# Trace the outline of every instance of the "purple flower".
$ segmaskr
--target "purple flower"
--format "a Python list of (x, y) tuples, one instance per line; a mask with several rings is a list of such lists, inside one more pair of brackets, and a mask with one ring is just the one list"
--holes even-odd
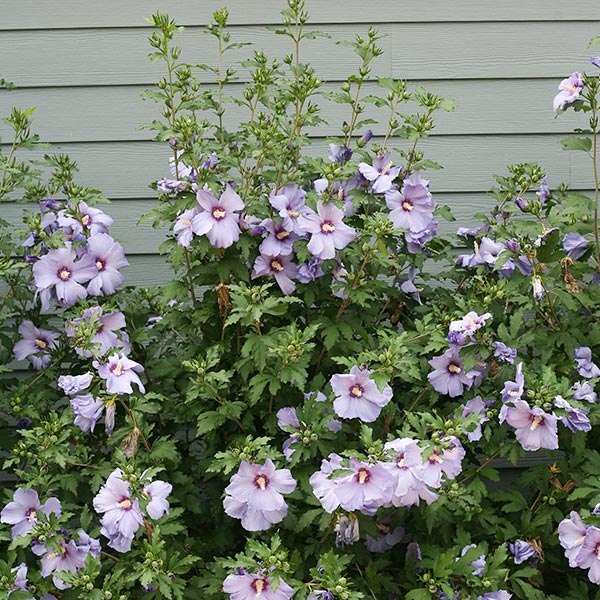
[(570, 388), (574, 391), (573, 398), (576, 400), (584, 400), (591, 403), (595, 403), (597, 400), (597, 395), (592, 385), (588, 382), (577, 382)]
[(558, 87), (559, 92), (555, 97), (553, 101), (553, 111), (555, 112), (560, 109), (564, 109), (569, 104), (575, 101), (579, 96), (584, 84), (583, 83), (582, 75), (578, 72), (574, 72), (571, 76), (562, 80)]
[(438, 222), (435, 220), (431, 220), (427, 226), (422, 230), (418, 232), (406, 231), (404, 235), (408, 253), (417, 254), (421, 252), (425, 244), (434, 239), (437, 232)]
[(475, 311), (470, 311), (461, 319), (456, 321), (452, 321), (449, 327), (449, 333), (456, 332), (467, 335), (472, 340), (475, 332), (485, 325), (486, 321), (492, 317), (491, 313), (485, 313), (479, 317)]
[(421, 499), (430, 504), (440, 496), (431, 491), (423, 480), (424, 465), (422, 459), (422, 450), (418, 445), (416, 441), (410, 438), (400, 438), (386, 443), (384, 448), (393, 460), (384, 464), (391, 478), (392, 489), (391, 504), (396, 507), (403, 506), (419, 505)]
[(328, 458), (322, 460), (320, 470), (312, 474), (308, 480), (313, 489), (313, 493), (319, 500), (324, 510), (330, 513), (334, 512), (339, 506), (340, 502), (335, 492), (338, 480), (330, 478), (331, 474), (336, 470), (342, 468), (342, 457), (332, 452)]
[(249, 531), (255, 531), (267, 529), (274, 523), (280, 522), (286, 515), (288, 508), (282, 494), (289, 494), (295, 489), (296, 483), (288, 469), (276, 469), (272, 461), (268, 458), (264, 465), (258, 464), (251, 464), (246, 461), (242, 462), (237, 473), (232, 476), (230, 483), (225, 490), (227, 495), (224, 501), (225, 513), (234, 518), (240, 518), (242, 526)]
[(577, 260), (585, 254), (589, 246), (589, 242), (582, 236), (576, 233), (567, 233), (563, 239), (563, 248), (567, 255), (574, 260)]
[(367, 514), (373, 514), (379, 507), (389, 504), (391, 496), (391, 483), (388, 471), (382, 463), (368, 464), (351, 457), (348, 467), (351, 473), (336, 479), (335, 494), (339, 500), (339, 504), (345, 511), (353, 511), (358, 510)]
[(458, 348), (454, 347), (446, 351), (443, 355), (432, 358), (429, 362), (434, 371), (428, 374), (428, 379), (435, 391), (441, 394), (448, 394), (451, 398), (462, 395), (465, 385), (468, 389), (472, 386), (473, 380), (471, 373), (465, 373), (461, 361)]
[(493, 592), (489, 592), (477, 597), (477, 600), (509, 600), (512, 598), (512, 594), (508, 592), (503, 590)]
[(600, 377), (600, 369), (596, 364), (592, 362), (592, 355), (591, 348), (587, 347), (575, 347), (574, 358), (578, 364), (576, 368), (580, 376), (584, 377), (588, 379)]
[(58, 499), (53, 497), (49, 498), (44, 504), (40, 504), (38, 495), (36, 491), (31, 489), (27, 490), (19, 488), (15, 490), (12, 501), (7, 504), (0, 513), (0, 522), (12, 525), (11, 534), (13, 539), (29, 534), (39, 522), (38, 513), (43, 513), (47, 518), (51, 513), (59, 517), (62, 512), (61, 505)]
[(401, 173), (401, 167), (394, 167), (393, 164), (389, 159), (389, 155), (384, 155), (374, 158), (372, 166), (363, 162), (359, 163), (358, 167), (359, 171), (371, 184), (371, 189), (373, 193), (384, 193), (391, 189), (393, 180)]
[(77, 206), (74, 215), (70, 214), (67, 210), (63, 210), (59, 211), (57, 220), (60, 227), (70, 229), (74, 238), (84, 233), (93, 235), (99, 233), (106, 233), (113, 222), (112, 218), (99, 209), (87, 205), (84, 201), (80, 201)]
[(140, 364), (127, 358), (123, 353), (116, 353), (109, 357), (107, 363), (101, 364), (97, 361), (93, 361), (93, 365), (97, 368), (99, 376), (107, 380), (106, 386), (108, 393), (125, 394), (133, 394), (132, 383), (135, 383), (141, 393), (145, 393), (145, 389), (137, 373), (144, 370)]
[(86, 257), (90, 259), (96, 267), (97, 273), (89, 282), (87, 288), (88, 293), (95, 296), (103, 294), (110, 295), (114, 293), (117, 287), (123, 283), (124, 278), (119, 269), (128, 266), (129, 263), (125, 257), (123, 247), (107, 234), (102, 233), (89, 236)]
[(374, 422), (381, 412), (382, 408), (388, 404), (393, 394), (391, 387), (387, 384), (381, 392), (376, 383), (370, 377), (372, 370), (362, 370), (353, 365), (349, 374), (336, 374), (332, 376), (330, 383), (336, 397), (333, 404), (334, 409), (337, 415), (343, 418), (358, 418), (365, 422)]
[(104, 402), (100, 399), (88, 394), (86, 395), (76, 396), (70, 399), (70, 402), (75, 416), (74, 423), (83, 431), (93, 431), (98, 420), (101, 416), (104, 409)]
[(592, 583), (600, 584), (600, 528), (591, 525), (587, 530), (581, 548), (575, 558), (576, 565), (581, 568), (589, 568), (588, 577)]
[(566, 416), (560, 417), (561, 422), (569, 429), (573, 432), (580, 431), (586, 432), (591, 430), (591, 424), (589, 419), (584, 411), (578, 408), (572, 406), (561, 396), (555, 396), (554, 404), (557, 408), (565, 410), (567, 414)]
[(515, 381), (506, 381), (501, 392), (502, 396), (502, 403), (513, 402), (521, 399), (524, 389), (525, 382), (522, 370), (523, 363), (522, 362), (517, 365), (516, 370)]
[(293, 242), (300, 237), (291, 230), (288, 230), (283, 224), (278, 223), (271, 219), (265, 219), (261, 224), (265, 231), (269, 234), (260, 244), (259, 249), (260, 253), (274, 256), (279, 255), (290, 255), (293, 250)]
[(177, 244), (183, 247), (189, 247), (193, 237), (192, 222), (193, 218), (200, 213), (200, 207), (197, 206), (192, 209), (184, 210), (177, 218), (173, 230), (176, 236)]
[(169, 513), (170, 504), (166, 499), (172, 490), (172, 484), (160, 480), (156, 480), (146, 485), (145, 484), (143, 489), (145, 494), (150, 498), (146, 508), (147, 515), (152, 519), (157, 520), (161, 518), (165, 514)]
[[(47, 577), (51, 574), (57, 572), (76, 572), (81, 568), (85, 566), (85, 560), (78, 548), (74, 540), (66, 541), (62, 539), (57, 542), (61, 549), (51, 548), (41, 559), (41, 573), (42, 577)], [(66, 584), (56, 577), (53, 583), (60, 589), (64, 589), (71, 586)]]
[(590, 57), (590, 63), (595, 66), (600, 68), (600, 56), (595, 56), (597, 57)]
[(289, 295), (295, 290), (296, 286), (292, 279), (296, 274), (296, 266), (291, 257), (286, 255), (273, 255), (261, 254), (256, 259), (251, 277), (254, 279), (261, 276), (274, 276), (276, 281), (284, 295)]
[(534, 451), (544, 448), (553, 450), (558, 448), (557, 419), (554, 415), (546, 413), (540, 408), (535, 407), (531, 408), (525, 401), (519, 400), (515, 402), (513, 407), (506, 408), (506, 420), (511, 426), (515, 428), (515, 434), (517, 439), (525, 450)]
[(189, 189), (190, 183), (187, 181), (178, 180), (174, 179), (163, 178), (158, 180), (156, 184), (157, 191), (161, 193), (166, 195), (185, 191)]
[(533, 547), (528, 541), (518, 540), (513, 543), (509, 543), (508, 547), (510, 551), (513, 555), (515, 564), (520, 564), (533, 557), (537, 557), (537, 553)]
[(395, 527), (392, 531), (387, 525), (379, 524), (377, 525), (381, 532), (377, 538), (367, 535), (365, 539), (365, 545), (369, 551), (377, 553), (383, 553), (400, 543), (406, 540), (407, 536), (403, 527)]
[(321, 267), (323, 261), (320, 257), (313, 256), (305, 263), (298, 265), (297, 270), (296, 279), (301, 283), (309, 283), (323, 276), (324, 273)]
[[(436, 488), (440, 487), (442, 480), (442, 475), (445, 474), (448, 480), (454, 479), (462, 470), (462, 460), (466, 453), (457, 437), (451, 436), (442, 440), (445, 446), (441, 451), (436, 448), (423, 463), (423, 469), (421, 475), (422, 479), (426, 484)], [(419, 459), (421, 456), (421, 448), (409, 447), (406, 452), (406, 459), (410, 465), (417, 463), (417, 451)]]
[[(479, 558), (468, 564), (473, 567), (473, 575), (480, 577), (484, 574), (486, 563), (484, 553)], [(471, 548), (476, 548), (476, 544), (469, 544), (462, 549), (461, 554), (462, 558)], [(459, 560), (458, 558), (455, 560)]]
[(277, 210), (282, 220), (283, 227), (288, 231), (292, 231), (299, 235), (303, 234), (298, 220), (301, 215), (314, 214), (313, 210), (305, 205), (305, 200), (306, 192), (295, 184), (287, 184), (280, 189), (277, 193), (275, 191), (271, 192), (269, 199), (270, 204)]
[(325, 205), (319, 200), (316, 214), (301, 215), (298, 219), (300, 228), (305, 232), (310, 233), (311, 237), (307, 247), (311, 254), (322, 259), (334, 258), (336, 249), (343, 249), (353, 240), (356, 234), (355, 230), (342, 222), (343, 211), (332, 204)]
[(333, 143), (328, 144), (328, 158), (329, 162), (334, 163), (339, 162), (337, 163), (343, 164), (352, 157), (352, 151), (350, 148)]
[(23, 339), (17, 342), (13, 348), (13, 352), (17, 360), (22, 360), (26, 358), (30, 361), (35, 370), (39, 370), (44, 368), (49, 364), (51, 357), (48, 351), (56, 348), (58, 339), (60, 334), (48, 330), (38, 329), (30, 320), (26, 320), (21, 323), (18, 330)]
[(38, 292), (42, 292), (41, 296), (42, 302), (42, 310), (49, 309), (49, 301), (53, 291), (58, 301), (62, 306), (73, 306), (78, 300), (86, 297), (87, 293), (82, 284), (96, 276), (98, 270), (90, 258), (77, 261), (74, 253), (66, 248), (51, 250), (32, 266), (35, 284)]
[(571, 510), (570, 518), (562, 520), (558, 527), (559, 540), (561, 545), (565, 550), (565, 555), (569, 562), (569, 566), (573, 568), (578, 566), (576, 560), (578, 554), (584, 541), (588, 528), (577, 512)]
[(462, 418), (464, 418), (471, 414), (476, 414), (481, 415), (481, 418), (473, 431), (467, 432), (467, 436), (470, 442), (481, 440), (482, 434), (482, 424), (490, 420), (485, 415), (485, 405), (481, 397), (482, 396), (476, 396), (465, 403), (462, 407)]
[(390, 212), (389, 217), (396, 229), (405, 229), (417, 233), (427, 228), (432, 219), (435, 206), (429, 188), (429, 181), (420, 179), (420, 173), (416, 172), (410, 178), (404, 179), (402, 190), (390, 189), (385, 192), (385, 200)]
[(294, 594), (294, 590), (281, 578), (279, 578), (279, 584), (276, 591), (272, 587), (273, 577), (265, 577), (259, 574), (246, 574), (231, 574), (226, 577), (223, 583), (223, 591), (230, 594), (230, 600), (255, 600), (257, 597), (265, 600), (289, 600)]
[(225, 248), (229, 247), (238, 240), (241, 232), (239, 226), (239, 212), (245, 207), (242, 200), (228, 183), (224, 192), (218, 201), (212, 194), (204, 190), (197, 190), (197, 202), (204, 210), (192, 218), (192, 231), (198, 235), (206, 235), (210, 243), (217, 248)]
[(96, 333), (91, 337), (91, 342), (98, 349), (94, 352), (76, 346), (75, 350), (80, 356), (89, 358), (95, 355), (103, 356), (114, 350), (121, 349), (125, 352), (129, 351), (130, 347), (127, 339), (120, 340), (115, 332), (125, 327), (125, 316), (120, 312), (113, 312), (102, 315), (102, 307), (98, 306), (85, 310), (81, 318), (75, 319), (67, 323), (65, 330), (68, 337), (75, 337), (77, 328), (83, 324), (88, 325), (95, 324), (97, 327)]
[(101, 533), (109, 538), (109, 546), (120, 552), (126, 552), (130, 550), (132, 541), (139, 527), (144, 524), (144, 518), (137, 499), (132, 499), (132, 494), (130, 484), (123, 480), (123, 472), (118, 467), (110, 475), (93, 500), (93, 505), (96, 512), (103, 515), (101, 520), (102, 528)]
[(72, 395), (77, 393), (82, 390), (86, 389), (91, 384), (92, 378), (92, 374), (88, 372), (82, 375), (76, 376), (67, 375), (58, 377), (58, 386), (63, 390), (66, 395)]
[(502, 342), (499, 341), (491, 343), (494, 348), (494, 356), (501, 362), (509, 364), (513, 364), (517, 354), (517, 350), (508, 347)]
[(415, 281), (416, 271), (415, 267), (412, 264), (409, 269), (408, 275), (406, 279), (401, 280), (400, 286), (400, 290), (406, 294), (410, 295), (418, 304), (422, 304), (420, 296), (420, 291), (417, 287), (414, 282)]

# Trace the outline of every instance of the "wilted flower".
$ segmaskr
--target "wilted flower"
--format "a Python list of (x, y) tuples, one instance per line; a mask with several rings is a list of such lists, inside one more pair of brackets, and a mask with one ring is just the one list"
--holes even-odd
[(533, 547), (529, 542), (521, 540), (517, 540), (513, 543), (509, 543), (508, 547), (510, 551), (513, 555), (515, 564), (520, 564), (524, 562), (530, 558), (537, 557), (537, 553)]
[(569, 404), (561, 395), (555, 397), (554, 404), (555, 406), (566, 411), (567, 415), (560, 418), (561, 422), (569, 429), (573, 432), (580, 431), (590, 431), (592, 427), (589, 419), (584, 411)]
[(63, 390), (66, 395), (73, 395), (86, 388), (91, 384), (92, 378), (92, 374), (88, 372), (82, 375), (74, 376), (68, 375), (60, 376), (58, 380), (58, 386)]
[(502, 342), (499, 341), (491, 343), (494, 348), (494, 357), (498, 358), (499, 361), (509, 364), (513, 364), (517, 354), (517, 350), (507, 346)]
[(595, 403), (597, 400), (597, 395), (592, 385), (588, 382), (577, 382), (570, 388), (574, 391), (573, 398), (576, 400), (584, 400), (591, 403)]
[(575, 347), (574, 358), (577, 363), (576, 369), (581, 376), (588, 379), (600, 377), (600, 369), (596, 364), (592, 362), (592, 355), (591, 348), (587, 347)]
[(324, 273), (321, 267), (323, 260), (313, 255), (308, 261), (297, 266), (297, 270), (296, 279), (301, 283), (309, 283), (324, 275)]
[(582, 235), (575, 233), (567, 233), (563, 239), (563, 248), (567, 255), (574, 260), (577, 260), (585, 254), (589, 246), (589, 242)]
[(76, 396), (70, 399), (70, 401), (75, 417), (74, 424), (78, 426), (82, 431), (93, 431), (98, 420), (101, 416), (104, 409), (104, 403), (101, 399), (93, 397), (90, 393), (86, 395)]
[(334, 527), (334, 530), (336, 534), (336, 540), (335, 542), (337, 547), (343, 547), (354, 544), (355, 542), (359, 540), (359, 526), (358, 519), (352, 514), (348, 516), (344, 515), (339, 516)]

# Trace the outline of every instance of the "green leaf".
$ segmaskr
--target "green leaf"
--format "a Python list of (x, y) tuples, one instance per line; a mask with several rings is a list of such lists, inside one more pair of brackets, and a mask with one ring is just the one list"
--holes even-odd
[(435, 597), (425, 588), (417, 588), (419, 589), (414, 589), (409, 592), (404, 596), (405, 600), (431, 600)]
[(571, 136), (560, 141), (564, 150), (577, 150), (579, 151), (590, 152), (592, 145), (592, 139), (585, 137), (579, 137)]

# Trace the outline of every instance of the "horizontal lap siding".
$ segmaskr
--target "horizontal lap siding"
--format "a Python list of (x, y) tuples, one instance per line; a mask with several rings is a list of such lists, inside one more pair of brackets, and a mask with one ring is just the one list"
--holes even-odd
[[(587, 69), (587, 40), (600, 33), (600, 6), (596, 0), (571, 4), (554, 0), (483, 2), (479, 0), (381, 1), (366, 15), (364, 0), (325, 1), (308, 0), (313, 29), (325, 29), (333, 38), (306, 42), (301, 60), (313, 63), (326, 91), (337, 90), (340, 81), (357, 69), (355, 57), (349, 48), (334, 45), (336, 40), (352, 39), (357, 32), (365, 33), (370, 23), (387, 36), (380, 41), (386, 53), (373, 65), (372, 80), (365, 88), (366, 93), (377, 91), (376, 77), (400, 77), (457, 101), (457, 111), (439, 115), (434, 135), (422, 144), (427, 156), (443, 164), (445, 170), (427, 173), (436, 201), (450, 205), (459, 222), (440, 226), (445, 231), (473, 222), (473, 213), (490, 209), (494, 202), (484, 192), (494, 185), (492, 173), (504, 173), (507, 164), (529, 161), (542, 163), (553, 186), (564, 180), (575, 189), (589, 189), (594, 182), (584, 154), (564, 153), (558, 141), (574, 127), (584, 125), (583, 115), (569, 114), (554, 120), (550, 106), (559, 81), (576, 69)], [(4, 0), (0, 27), (0, 76), (17, 84), (17, 90), (0, 90), (0, 115), (6, 115), (11, 106), (37, 106), (33, 129), (57, 151), (67, 152), (80, 164), (80, 182), (100, 189), (115, 202), (105, 210), (116, 218), (111, 232), (124, 243), (132, 264), (126, 271), (127, 284), (148, 285), (165, 281), (170, 274), (164, 260), (156, 252), (167, 231), (137, 225), (138, 218), (157, 201), (147, 184), (168, 174), (168, 148), (150, 142), (151, 133), (139, 126), (159, 116), (160, 105), (140, 100), (140, 94), (164, 74), (160, 65), (148, 62), (150, 26), (143, 20), (157, 10), (169, 13), (188, 28), (176, 41), (184, 49), (182, 60), (216, 65), (214, 40), (200, 29), (224, 1), (105, 0), (97, 3), (66, 0), (51, 3), (41, 0)], [(228, 55), (231, 65), (250, 55), (253, 47), (280, 58), (290, 51), (289, 41), (266, 30), (264, 25), (277, 24), (284, 0), (230, 2), (232, 40), (254, 44)], [(326, 155), (327, 136), (338, 135), (340, 122), (348, 118), (347, 107), (320, 100), (321, 114), (329, 123), (312, 132), (315, 138), (310, 154)], [(22, 205), (4, 205), (0, 216), (17, 224)], [(231, 106), (228, 113), (232, 125), (245, 117), (243, 108)], [(240, 97), (243, 83), (232, 85), (231, 95)], [(249, 78), (246, 71), (237, 64), (241, 83)], [(0, 135), (8, 142), (8, 128), (0, 123)], [(373, 126), (376, 135), (383, 135), (383, 124)], [(374, 107), (368, 106), (365, 115), (375, 116)]]

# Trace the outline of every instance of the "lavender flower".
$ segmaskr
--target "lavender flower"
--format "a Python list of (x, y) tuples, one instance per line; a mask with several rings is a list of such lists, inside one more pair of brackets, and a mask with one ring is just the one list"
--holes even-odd
[(58, 377), (58, 386), (63, 390), (66, 395), (72, 395), (77, 393), (82, 390), (86, 389), (91, 384), (92, 378), (92, 374), (88, 372), (82, 375), (76, 376), (67, 375)]
[(100, 399), (88, 394), (86, 395), (76, 396), (70, 399), (70, 402), (75, 416), (74, 423), (77, 426), (83, 431), (93, 431), (98, 420), (101, 416), (104, 409), (104, 402)]
[(276, 281), (284, 295), (289, 295), (295, 290), (296, 286), (292, 279), (296, 274), (296, 265), (292, 261), (291, 256), (261, 254), (256, 259), (251, 277), (254, 279), (261, 276), (274, 276)]
[(425, 244), (432, 240), (436, 236), (438, 224), (437, 220), (431, 220), (425, 228), (418, 232), (406, 231), (404, 236), (408, 253), (417, 254), (421, 252)]
[(88, 240), (87, 252), (86, 257), (92, 261), (96, 268), (97, 272), (95, 276), (90, 279), (87, 288), (89, 294), (97, 296), (102, 294), (109, 295), (113, 294), (116, 290), (123, 282), (124, 278), (119, 269), (126, 267), (129, 264), (125, 256), (123, 247), (107, 234), (101, 233), (90, 236)]
[(40, 370), (44, 368), (49, 364), (51, 357), (48, 351), (57, 348), (58, 333), (47, 330), (39, 329), (29, 320), (26, 320), (21, 323), (18, 330), (23, 339), (17, 342), (13, 348), (13, 352), (17, 360), (24, 360), (26, 357), (30, 362), (35, 370)]
[(99, 376), (107, 380), (106, 386), (109, 393), (124, 394), (133, 394), (132, 384), (135, 383), (141, 393), (145, 393), (145, 389), (137, 373), (144, 370), (140, 364), (127, 358), (123, 353), (115, 353), (109, 357), (107, 363), (102, 364), (97, 361), (93, 361), (93, 365), (98, 371)]
[(73, 319), (64, 327), (68, 337), (76, 337), (78, 328), (83, 325), (88, 325), (95, 324), (97, 328), (95, 333), (90, 340), (97, 350), (93, 351), (76, 346), (75, 350), (80, 356), (89, 358), (95, 355), (102, 356), (115, 351), (121, 349), (125, 352), (129, 351), (130, 347), (126, 338), (126, 334), (122, 333), (123, 339), (120, 339), (115, 332), (125, 327), (125, 316), (120, 312), (114, 312), (103, 314), (102, 307), (98, 306), (85, 310), (81, 318)]
[(570, 76), (562, 80), (558, 87), (559, 92), (555, 97), (553, 101), (553, 112), (563, 109), (568, 105), (575, 101), (579, 96), (584, 84), (582, 76), (579, 72), (575, 72)]
[(394, 167), (387, 154), (374, 158), (372, 166), (363, 162), (359, 163), (358, 167), (359, 171), (371, 184), (371, 191), (374, 193), (384, 193), (391, 189), (393, 180), (401, 173), (401, 167)]
[(47, 518), (51, 513), (59, 517), (62, 512), (61, 505), (58, 499), (53, 497), (48, 498), (45, 503), (40, 504), (38, 495), (36, 491), (31, 489), (27, 490), (19, 488), (15, 490), (12, 501), (5, 506), (0, 513), (0, 522), (12, 525), (11, 534), (13, 540), (20, 536), (28, 535), (39, 521), (38, 513), (44, 514)]
[(389, 217), (396, 229), (406, 229), (412, 232), (417, 233), (426, 229), (432, 219), (435, 206), (429, 188), (429, 181), (420, 179), (420, 173), (416, 172), (410, 178), (404, 179), (402, 190), (390, 189), (385, 192), (385, 200), (390, 212)]
[(378, 528), (381, 533), (376, 539), (369, 535), (366, 535), (365, 540), (365, 545), (370, 552), (381, 553), (385, 552), (396, 545), (409, 539), (403, 527), (396, 527), (391, 531), (389, 526), (382, 524), (378, 524)]
[(508, 592), (503, 590), (493, 592), (489, 592), (477, 597), (477, 600), (509, 600), (512, 598), (512, 594)]
[(60, 227), (71, 230), (71, 236), (76, 237), (82, 234), (93, 235), (99, 233), (106, 233), (113, 222), (112, 218), (99, 209), (87, 205), (84, 201), (80, 201), (77, 205), (75, 213), (71, 214), (66, 210), (59, 211), (57, 220)]
[(101, 533), (109, 538), (109, 546), (120, 552), (126, 552), (130, 550), (132, 541), (137, 531), (144, 523), (144, 518), (137, 499), (132, 499), (132, 494), (130, 484), (123, 480), (123, 472), (118, 467), (110, 475), (107, 480), (93, 500), (93, 506), (97, 513), (104, 514), (101, 520), (102, 528)]
[(87, 293), (82, 284), (96, 276), (98, 270), (91, 259), (87, 258), (77, 261), (74, 253), (66, 248), (51, 250), (32, 266), (35, 284), (38, 292), (41, 292), (42, 309), (47, 310), (50, 306), (49, 302), (52, 292), (56, 297), (58, 302), (63, 306), (73, 306), (78, 300), (86, 297)]
[[(449, 481), (453, 479), (462, 471), (462, 460), (466, 453), (457, 437), (452, 436), (441, 440), (445, 446), (440, 452), (436, 447), (423, 464), (423, 469), (420, 475), (423, 481), (428, 485), (436, 488), (440, 487), (443, 473)], [(409, 464), (415, 464), (421, 456), (421, 448), (409, 447), (406, 452), (406, 459)]]
[(588, 577), (592, 583), (600, 584), (600, 528), (591, 525), (587, 530), (581, 548), (575, 558), (576, 565), (581, 568), (589, 568)]
[(600, 369), (596, 364), (592, 362), (592, 355), (591, 348), (587, 347), (575, 347), (574, 358), (577, 363), (576, 369), (581, 376), (588, 379), (600, 377)]
[(578, 566), (576, 560), (587, 533), (588, 527), (582, 520), (577, 512), (571, 510), (570, 518), (562, 520), (558, 527), (559, 540), (561, 545), (565, 550), (565, 555), (569, 562), (569, 566), (573, 568)]
[(331, 513), (337, 509), (340, 505), (340, 501), (336, 494), (337, 480), (330, 478), (331, 474), (336, 470), (342, 467), (342, 457), (332, 452), (328, 458), (322, 460), (320, 470), (312, 474), (308, 480), (313, 489), (313, 493), (318, 499), (326, 512)]
[(189, 247), (193, 237), (192, 221), (194, 217), (200, 213), (200, 207), (197, 206), (192, 209), (184, 210), (177, 218), (173, 230), (176, 236), (177, 244), (185, 248)]
[(319, 200), (317, 207), (317, 214), (302, 215), (298, 217), (299, 225), (303, 232), (310, 233), (311, 237), (307, 247), (310, 253), (322, 259), (334, 258), (336, 249), (343, 249), (353, 240), (356, 234), (355, 230), (342, 222), (343, 211), (332, 204), (325, 205)]
[(301, 283), (309, 283), (323, 276), (324, 273), (321, 267), (323, 261), (320, 257), (313, 256), (305, 263), (298, 265), (297, 270), (296, 279)]
[(465, 403), (462, 407), (462, 418), (464, 418), (471, 414), (477, 414), (481, 416), (476, 428), (472, 431), (467, 432), (468, 439), (472, 442), (480, 440), (482, 436), (482, 423), (489, 421), (489, 418), (485, 416), (485, 405), (481, 397), (482, 396), (476, 396)]
[(597, 400), (597, 395), (592, 385), (588, 382), (577, 382), (570, 388), (574, 391), (573, 398), (576, 400), (584, 400), (591, 403), (595, 403)]
[(479, 317), (475, 311), (470, 311), (461, 319), (456, 321), (452, 321), (449, 327), (449, 333), (455, 332), (466, 335), (472, 340), (475, 332), (485, 325), (486, 321), (492, 318), (491, 312), (485, 313)]
[(509, 543), (508, 547), (510, 551), (513, 555), (515, 564), (520, 564), (533, 557), (537, 557), (537, 553), (533, 547), (529, 542), (521, 540), (517, 540), (513, 543)]
[[(66, 541), (62, 539), (58, 543), (61, 549), (52, 548), (47, 551), (41, 559), (41, 573), (42, 577), (47, 577), (53, 573), (62, 572), (76, 572), (81, 568), (85, 566), (85, 560), (77, 546), (74, 540)], [(65, 589), (71, 587), (58, 578), (53, 578), (54, 585), (60, 589)]]
[(501, 392), (502, 396), (502, 403), (513, 402), (521, 399), (524, 389), (525, 382), (522, 370), (523, 363), (522, 362), (517, 365), (516, 370), (515, 381), (506, 381)]
[(461, 396), (465, 387), (468, 389), (472, 386), (473, 381), (471, 373), (465, 373), (463, 369), (462, 362), (460, 358), (458, 348), (451, 348), (442, 355), (435, 357), (429, 361), (430, 366), (435, 370), (428, 374), (428, 379), (435, 391), (441, 394), (447, 394), (451, 397)]
[(275, 193), (275, 191), (271, 192), (269, 199), (270, 204), (277, 210), (282, 220), (283, 227), (288, 231), (292, 231), (298, 235), (303, 235), (298, 219), (302, 215), (306, 215), (315, 213), (312, 209), (306, 206), (305, 201), (306, 192), (295, 184), (287, 184)]
[(519, 400), (515, 402), (513, 407), (506, 408), (506, 421), (516, 429), (515, 434), (517, 439), (525, 450), (532, 451), (538, 450), (544, 448), (553, 450), (558, 448), (557, 419), (554, 415), (546, 413), (540, 408), (535, 407), (531, 408), (525, 401)]
[(260, 253), (274, 256), (279, 255), (290, 255), (293, 250), (293, 242), (301, 237), (294, 233), (293, 230), (288, 230), (282, 223), (278, 223), (271, 219), (265, 219), (261, 224), (269, 235), (260, 243), (259, 250)]
[(267, 529), (274, 523), (280, 522), (287, 514), (287, 505), (282, 494), (289, 494), (295, 489), (296, 483), (288, 469), (276, 469), (272, 461), (268, 458), (264, 465), (242, 462), (237, 473), (233, 475), (229, 484), (225, 490), (227, 495), (224, 501), (225, 512), (230, 516), (241, 519), (242, 526), (249, 531), (255, 531)]
[(224, 192), (218, 200), (211, 194), (204, 190), (197, 190), (197, 202), (204, 210), (192, 218), (192, 231), (198, 235), (206, 235), (210, 243), (217, 248), (227, 248), (238, 240), (241, 232), (239, 228), (239, 211), (243, 210), (244, 202), (228, 183)]
[(566, 416), (560, 417), (561, 422), (569, 429), (573, 432), (580, 431), (586, 432), (591, 430), (592, 427), (589, 419), (586, 413), (582, 410), (571, 405), (561, 396), (556, 396), (554, 403), (555, 407), (565, 410), (567, 414)]
[(494, 348), (494, 356), (501, 362), (509, 364), (513, 364), (517, 354), (517, 350), (508, 347), (502, 342), (499, 341), (491, 343)]
[(265, 577), (259, 574), (246, 574), (231, 574), (226, 577), (223, 583), (223, 591), (230, 594), (230, 600), (253, 600), (260, 597), (266, 600), (289, 600), (294, 594), (294, 590), (281, 578), (279, 578), (279, 585), (275, 591), (272, 586), (273, 577)]
[(381, 392), (377, 385), (370, 377), (373, 371), (359, 369), (358, 366), (353, 366), (348, 374), (336, 374), (332, 376), (330, 383), (336, 397), (333, 404), (334, 409), (337, 415), (343, 418), (358, 418), (365, 422), (374, 422), (381, 412), (382, 408), (388, 404), (393, 394), (391, 387), (387, 384)]
[(27, 573), (28, 569), (26, 563), (22, 563), (17, 566), (11, 569), (11, 573), (15, 573), (12, 586), (9, 589), (7, 596), (10, 596), (12, 591), (27, 591)]
[[(473, 567), (473, 575), (480, 577), (482, 577), (484, 573), (486, 565), (485, 556), (483, 553), (479, 558), (468, 564)], [(462, 558), (470, 549), (478, 547), (475, 544), (469, 544), (462, 549), (461, 554)], [(455, 560), (459, 560), (458, 558)]]
[(589, 242), (581, 235), (576, 233), (567, 233), (563, 239), (563, 248), (567, 255), (574, 260), (577, 260), (585, 254), (589, 246)]
[(172, 490), (172, 484), (160, 480), (156, 480), (144, 485), (143, 490), (146, 495), (150, 500), (146, 507), (146, 512), (151, 519), (158, 520), (165, 514), (169, 514), (170, 504), (166, 499)]
[(388, 472), (382, 463), (368, 464), (351, 457), (348, 468), (352, 473), (338, 478), (335, 488), (335, 494), (338, 498), (340, 507), (347, 511), (353, 511), (358, 510), (367, 514), (373, 514), (381, 506), (387, 505), (391, 498), (391, 483)]

